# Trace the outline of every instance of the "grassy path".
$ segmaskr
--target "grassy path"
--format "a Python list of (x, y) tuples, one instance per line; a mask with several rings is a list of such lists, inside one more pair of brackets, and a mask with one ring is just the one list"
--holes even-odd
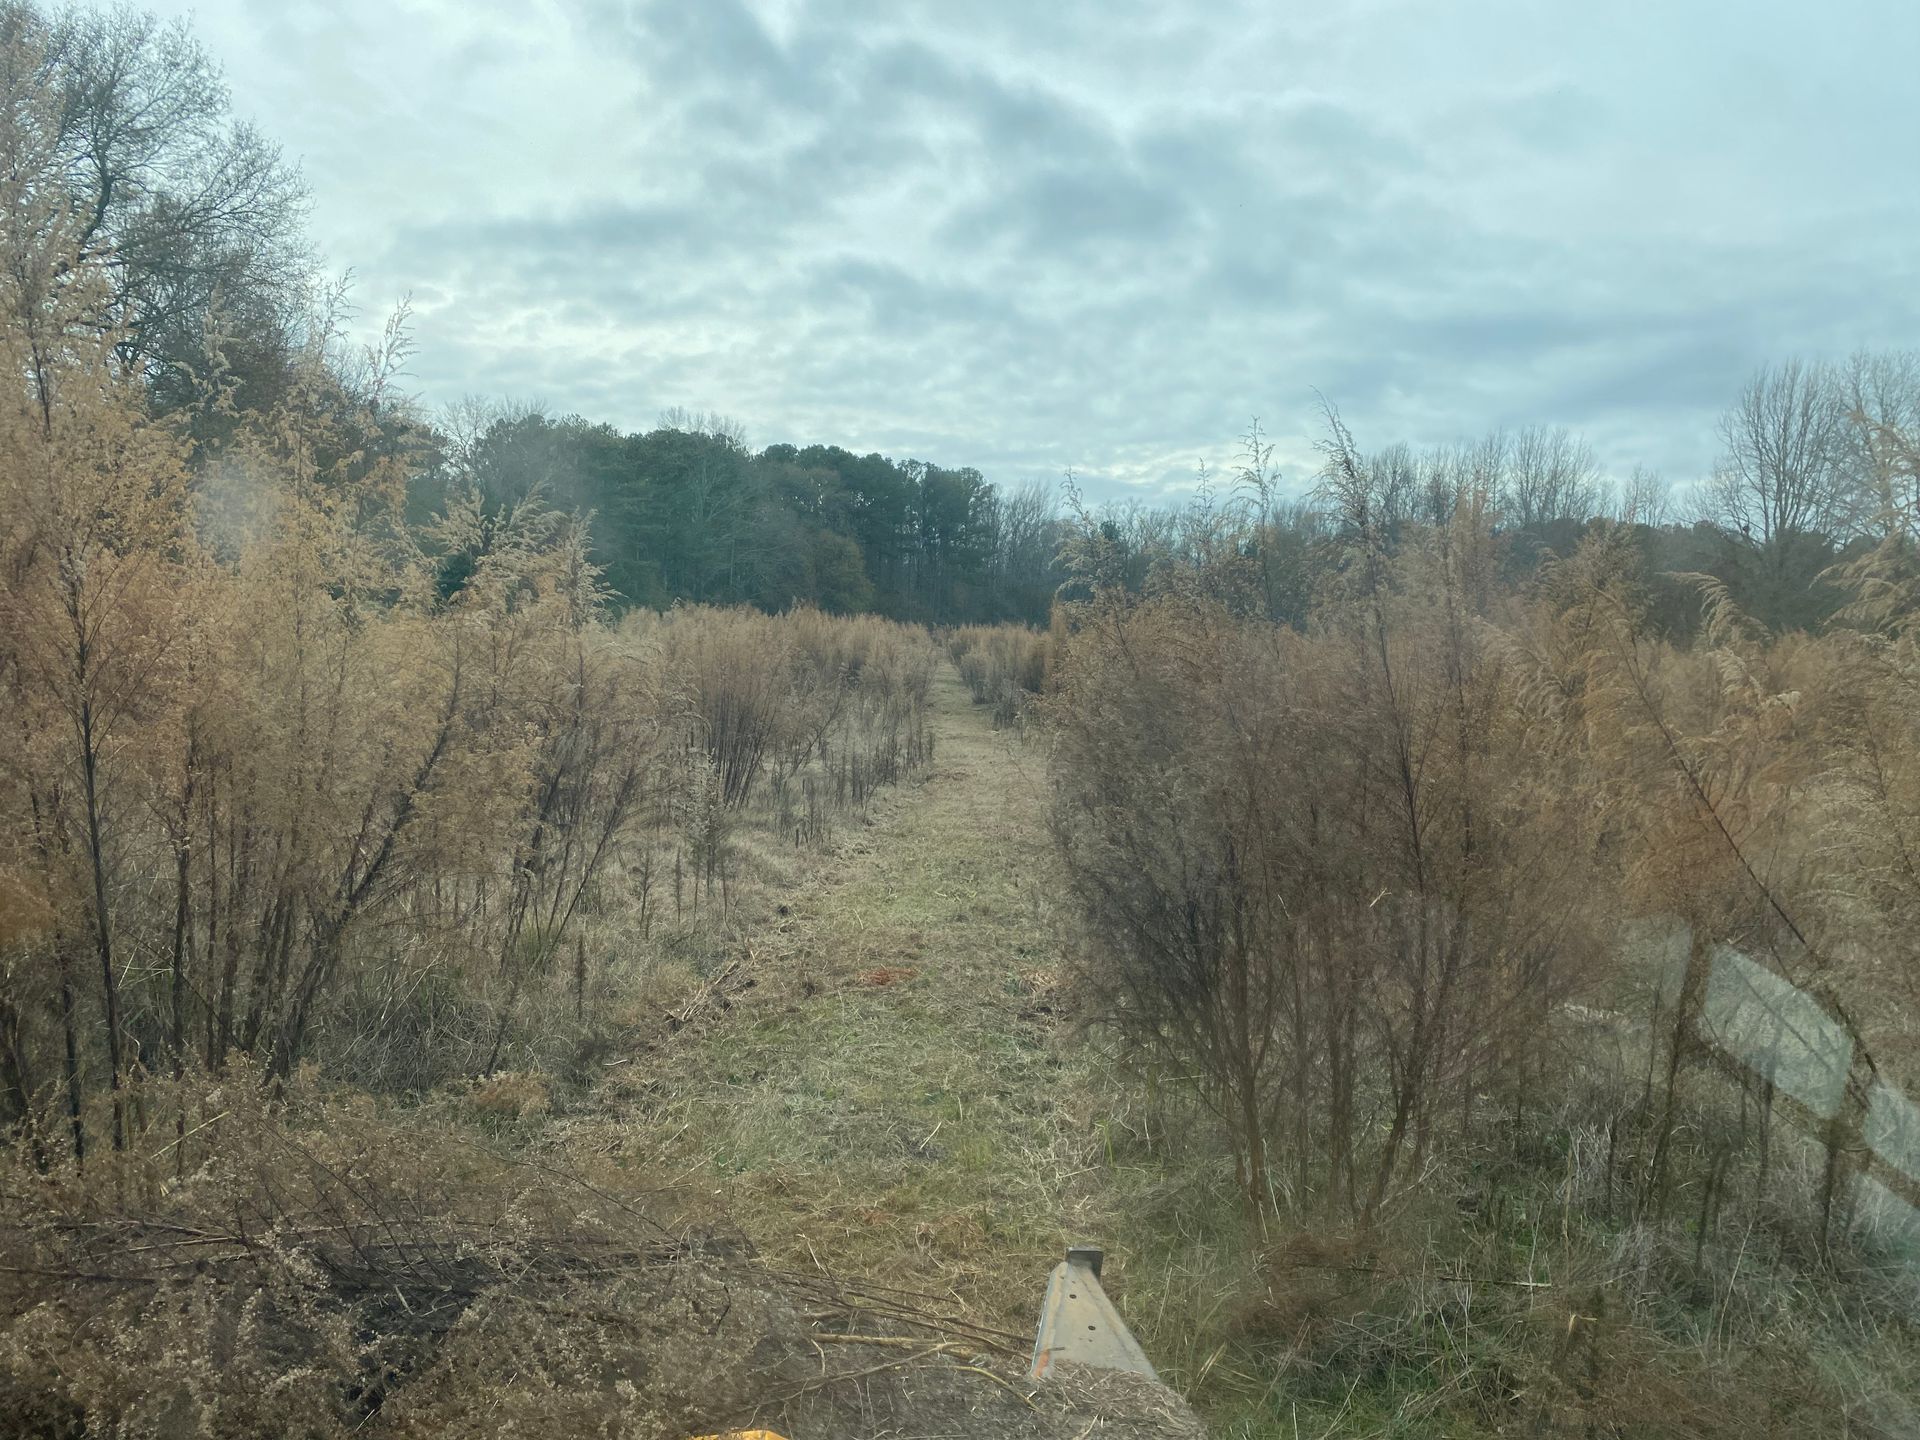
[(754, 944), (754, 984), (726, 1015), (668, 1049), (668, 1098), (649, 1123), (675, 1139), (667, 1162), (695, 1177), (765, 1253), (870, 1279), (950, 1292), (972, 1309), (1013, 1329), (1027, 1328), (1045, 1274), (1069, 1234), (1083, 1233), (1098, 1193), (1083, 1183), (1094, 1144), (1073, 1046), (1059, 1043), (1050, 998), (1055, 972), (1046, 895), (1045, 766), (1039, 751), (992, 727), (945, 666), (934, 686), (935, 761), (930, 770), (879, 807), (813, 889), (783, 898), (784, 912)]
[[(1114, 1077), (1061, 1017), (1044, 752), (993, 728), (944, 666), (934, 690), (935, 761), (927, 773), (876, 802), (867, 825), (847, 822), (831, 855), (767, 852), (752, 915), (743, 904), (735, 934), (749, 947), (753, 988), (620, 1071), (599, 1097), (617, 1132), (595, 1138), (593, 1149), (661, 1176), (734, 1222), (765, 1256), (800, 1269), (820, 1264), (843, 1278), (943, 1294), (977, 1320), (1029, 1334), (1046, 1274), (1070, 1239), (1105, 1245), (1119, 1305), (1164, 1379), (1192, 1400), (1227, 1440), (1315, 1436), (1462, 1436), (1487, 1433), (1488, 1417), (1587, 1416), (1582, 1370), (1562, 1384), (1559, 1339), (1606, 1254), (1563, 1243), (1552, 1259), (1534, 1254), (1544, 1232), (1515, 1210), (1517, 1230), (1475, 1230), (1442, 1195), (1437, 1218), (1412, 1218), (1378, 1283), (1345, 1272), (1344, 1234), (1328, 1234), (1325, 1265), (1308, 1245), (1298, 1275), (1276, 1260), (1296, 1236), (1251, 1233), (1209, 1124), (1179, 1087)], [(1626, 1397), (1641, 1383), (1710, 1375), (1684, 1341), (1635, 1318), (1612, 1335)], [(1528, 1288), (1476, 1293), (1471, 1329), (1438, 1324), (1427, 1268), (1434, 1261), (1490, 1276), (1525, 1275)], [(1545, 1264), (1580, 1281), (1567, 1293), (1538, 1293), (1531, 1282)]]

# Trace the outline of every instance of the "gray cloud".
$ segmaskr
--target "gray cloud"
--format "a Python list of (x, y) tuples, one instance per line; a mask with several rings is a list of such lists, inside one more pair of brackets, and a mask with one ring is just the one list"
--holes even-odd
[(1900, 59), (1920, 47), (1920, 19), (1897, 0), (1864, 0), (1812, 21), (1784, 0), (1755, 0), (1734, 28), (1714, 8), (1633, 0), (1585, 11), (1518, 0), (1348, 0), (1292, 16), (1264, 4), (1196, 8), (1166, 0), (865, 4), (844, 0), (550, 0), (538, 5), (356, 0), (325, 6), (198, 0), (201, 36), (228, 63), (237, 105), (306, 160), (329, 258), (356, 267), (369, 310), (410, 289), (418, 301), (418, 386), (427, 401), (502, 392), (636, 427), (675, 403), (736, 413), (757, 441), (818, 439), (977, 466), (1008, 482), (1074, 467), (1097, 493), (1159, 492), (1229, 458), (1250, 416), (1260, 414), (1296, 477), (1311, 469), (1314, 390), (1337, 400), (1364, 441), (1432, 443), (1535, 419), (1587, 430), (1610, 467), (1650, 464), (1684, 481), (1711, 464), (1713, 416), (1749, 368), (1778, 356), (1917, 341), (1920, 130)]

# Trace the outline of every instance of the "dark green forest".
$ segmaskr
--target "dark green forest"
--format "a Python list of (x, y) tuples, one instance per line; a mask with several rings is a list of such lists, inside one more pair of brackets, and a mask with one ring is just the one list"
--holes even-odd
[(443, 508), (450, 492), (469, 489), (495, 515), (532, 499), (589, 518), (593, 556), (616, 603), (663, 608), (673, 603), (748, 604), (776, 612), (797, 605), (939, 623), (1012, 620), (1045, 622), (1054, 589), (1058, 510), (1045, 486), (1008, 490), (989, 483), (977, 469), (853, 453), (837, 445), (779, 443), (753, 452), (736, 424), (713, 417), (671, 412), (653, 431), (629, 434), (573, 416), (558, 420), (528, 410), (472, 414), (471, 409), (425, 436), (427, 456), (411, 487), (412, 514), (421, 520)]

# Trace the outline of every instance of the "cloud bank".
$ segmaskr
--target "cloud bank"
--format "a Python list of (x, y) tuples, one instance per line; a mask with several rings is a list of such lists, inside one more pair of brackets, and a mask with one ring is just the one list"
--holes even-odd
[(302, 160), (315, 192), (315, 230), (331, 264), (354, 267), (364, 307), (414, 295), (422, 399), (502, 394), (638, 429), (675, 404), (739, 416), (754, 443), (819, 440), (978, 467), (1002, 482), (1075, 470), (1093, 494), (1159, 496), (1191, 483), (1198, 462), (1227, 466), (1250, 418), (1260, 416), (1294, 479), (1310, 474), (1316, 391), (1336, 402), (1364, 443), (1441, 443), (1503, 424), (1558, 423), (1584, 432), (1613, 471), (1644, 463), (1684, 483), (1712, 465), (1714, 417), (1752, 366), (1781, 356), (1920, 343), (1920, 110), (1907, 98), (1920, 11), (1903, 3), (1617, 3), (1583, 8), (1518, 0), (1341, 0), (1316, 8), (1136, 0), (859, 4), (846, 0), (692, 0), (688, 3), (200, 0), (195, 29), (228, 69), (236, 106)]

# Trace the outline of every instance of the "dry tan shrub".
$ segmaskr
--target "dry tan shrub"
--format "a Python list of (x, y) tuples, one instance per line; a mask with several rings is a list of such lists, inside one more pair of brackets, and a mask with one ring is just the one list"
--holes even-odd
[[(1725, 587), (1701, 581), (1702, 639), (1679, 649), (1645, 629), (1635, 548), (1604, 525), (1517, 596), (1493, 585), (1498, 534), (1469, 506), (1385, 543), (1358, 469), (1330, 488), (1343, 510), (1324, 594), (1301, 630), (1276, 627), (1222, 574), (1165, 570), (1145, 597), (1098, 584), (1069, 608), (1049, 718), (1059, 836), (1096, 1016), (1173, 1059), (1222, 1120), (1253, 1208), (1370, 1219), (1371, 1268), (1338, 1281), (1307, 1265), (1230, 1308), (1226, 1368), (1271, 1379), (1274, 1347), (1310, 1346), (1312, 1366), (1390, 1407), (1409, 1434), (1442, 1415), (1550, 1434), (1756, 1433), (1786, 1422), (1830, 1434), (1913, 1410), (1885, 1393), (1908, 1348), (1867, 1253), (1839, 1238), (1866, 1074), (1902, 1074), (1912, 1057), (1912, 885), (1900, 852), (1913, 825), (1915, 683), (1899, 562), (1880, 557), (1852, 632), (1770, 636), (1740, 614)], [(1699, 1042), (1699, 997), (1656, 982), (1637, 919), (1691, 928), (1690, 976), (1711, 945), (1729, 940), (1802, 987), (1853, 1042), (1847, 1107), (1810, 1163), (1777, 1130), (1774, 1090)], [(1611, 1253), (1622, 1226), (1648, 1239), (1638, 1263)], [(1876, 1358), (1850, 1370), (1856, 1341)], [(1531, 1268), (1551, 1251), (1551, 1283)]]
[(1374, 1253), (1368, 1239), (1351, 1231), (1329, 1230), (1297, 1231), (1261, 1253), (1258, 1271), (1259, 1288), (1245, 1295), (1222, 1323), (1222, 1332), (1252, 1343), (1311, 1348), (1326, 1328), (1345, 1325), (1374, 1305), (1375, 1294), (1365, 1275)]
[(545, 1114), (551, 1106), (550, 1081), (543, 1075), (520, 1072), (498, 1072), (477, 1083), (469, 1094), (469, 1103), (480, 1113), (523, 1119)]
[(947, 633), (947, 651), (976, 704), (992, 705), (996, 727), (1006, 728), (1019, 722), (1031, 697), (1044, 693), (1049, 685), (1057, 642), (1053, 633), (1013, 624), (994, 626), (962, 626)]

